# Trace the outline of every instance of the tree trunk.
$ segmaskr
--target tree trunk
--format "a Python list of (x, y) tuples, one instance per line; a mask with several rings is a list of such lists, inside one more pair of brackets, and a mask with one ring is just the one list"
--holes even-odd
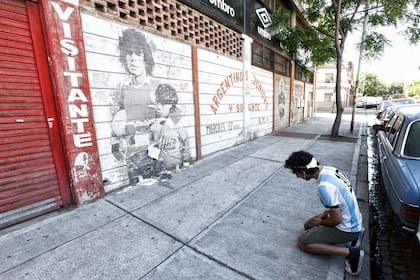
[(341, 56), (337, 56), (336, 81), (335, 92), (336, 90), (336, 115), (331, 132), (330, 136), (333, 137), (338, 137), (339, 135), (339, 130), (341, 122), (342, 116), (344, 110), (342, 105), (341, 90), (341, 78), (342, 62), (342, 58)]
[[(339, 1), (334, 2), (335, 12), (335, 39), (336, 61), (336, 84), (335, 88), (336, 104), (336, 115), (330, 136), (333, 137), (339, 137), (339, 130), (344, 109), (343, 109), (341, 97), (341, 81), (342, 59), (343, 52), (344, 50), (345, 34), (342, 33), (340, 17), (341, 16), (342, 0), (337, 0)], [(342, 41), (339, 39), (343, 35)]]

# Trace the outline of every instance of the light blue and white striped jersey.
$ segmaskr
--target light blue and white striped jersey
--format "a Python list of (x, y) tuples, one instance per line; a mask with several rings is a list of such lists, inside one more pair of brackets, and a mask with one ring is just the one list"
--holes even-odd
[(348, 178), (341, 172), (335, 168), (330, 166), (324, 166), (320, 173), (318, 190), (321, 201), (326, 208), (339, 208), (342, 215), (342, 222), (336, 226), (339, 230), (347, 232), (360, 232), (362, 229), (362, 216), (359, 209), (355, 193)]

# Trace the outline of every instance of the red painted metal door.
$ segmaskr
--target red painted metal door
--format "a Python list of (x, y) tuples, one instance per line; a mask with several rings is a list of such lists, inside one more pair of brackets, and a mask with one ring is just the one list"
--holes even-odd
[(70, 202), (71, 198), (64, 163), (64, 159), (54, 102), (52, 89), (39, 11), (38, 3), (21, 0), (1, 0), (0, 5), (0, 228), (10, 225), (56, 209), (61, 206)]

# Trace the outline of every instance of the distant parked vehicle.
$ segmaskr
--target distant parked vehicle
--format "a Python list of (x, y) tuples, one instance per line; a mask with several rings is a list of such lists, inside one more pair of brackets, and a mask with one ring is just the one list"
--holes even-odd
[(401, 98), (399, 99), (395, 99), (385, 100), (381, 102), (378, 106), (377, 111), (377, 115), (378, 115), (383, 112), (382, 111), (388, 107), (397, 105), (401, 105), (414, 104), (417, 103), (411, 98)]
[(385, 127), (388, 122), (392, 116), (395, 111), (403, 107), (408, 106), (418, 106), (415, 104), (410, 104), (406, 105), (396, 105), (390, 106), (386, 108), (380, 113), (377, 115), (377, 119), (375, 123), (378, 124), (382, 125)]
[(363, 108), (364, 106), (364, 97), (362, 96), (358, 96), (356, 99), (356, 107), (359, 108)]
[(379, 158), (385, 190), (393, 212), (397, 218), (401, 230), (407, 233), (416, 234), (418, 230), (419, 219), (420, 215), (420, 105), (414, 105), (412, 106), (404, 106), (395, 111), (386, 126), (380, 125), (374, 125), (374, 129), (377, 130)]
[(376, 100), (379, 100), (375, 97), (371, 96), (359, 96), (356, 100), (356, 107), (359, 108), (375, 108), (377, 107), (379, 102)]

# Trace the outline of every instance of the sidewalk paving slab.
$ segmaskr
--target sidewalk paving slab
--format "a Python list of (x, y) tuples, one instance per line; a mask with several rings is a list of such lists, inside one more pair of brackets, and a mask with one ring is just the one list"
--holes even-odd
[[(176, 237), (184, 242), (187, 242), (204, 229), (218, 219), (221, 215), (243, 199), (246, 195), (254, 189), (278, 168), (278, 163), (260, 159), (246, 157), (228, 166), (202, 178), (157, 201), (138, 210), (134, 211), (134, 215), (153, 224), (164, 231)], [(256, 166), (259, 167), (260, 172), (254, 172)]]
[(9, 271), (0, 276), (4, 279), (85, 279), (138, 279), (180, 248), (182, 244), (144, 223), (127, 215), (96, 230), (62, 245)]
[[(300, 180), (283, 167), (284, 161), (291, 152), (304, 149), (312, 152), (322, 164), (336, 166), (356, 178), (355, 164), (360, 142), (331, 141), (318, 137), (329, 132), (333, 119), (329, 113), (321, 113), (304, 123), (285, 129), (293, 137), (285, 137), (268, 135), (205, 157), (181, 172), (175, 173), (171, 179), (132, 186), (111, 193), (101, 200), (50, 218), (0, 234), (0, 278), (9, 279), (338, 279), (344, 279), (344, 261), (342, 257), (313, 255), (300, 251), (296, 246), (296, 238), (303, 229), (303, 223), (310, 217), (323, 210), (316, 192), (316, 182)], [(348, 129), (348, 113), (343, 118), (342, 129)], [(358, 137), (358, 132), (344, 134), (350, 137)], [(305, 133), (313, 133), (319, 136), (304, 137)]]
[[(149, 273), (145, 280), (174, 280), (197, 279), (240, 280), (249, 279), (249, 278), (235, 271), (223, 264), (214, 261), (188, 247), (184, 247), (180, 250), (164, 263)], [(182, 269), (178, 268), (182, 267)]]
[(8, 270), (20, 264), (24, 263), (60, 246), (78, 238), (107, 224), (124, 215), (124, 212), (114, 207), (110, 207), (110, 205), (102, 200), (83, 206), (66, 213), (50, 218), (0, 237), (0, 273)]

